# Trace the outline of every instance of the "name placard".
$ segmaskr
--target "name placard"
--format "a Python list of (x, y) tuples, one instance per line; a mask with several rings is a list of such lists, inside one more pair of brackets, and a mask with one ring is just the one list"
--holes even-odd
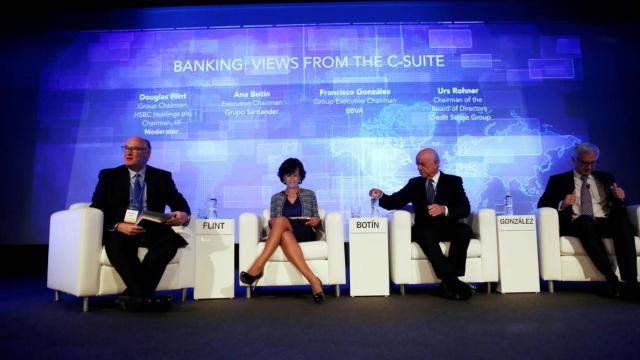
[(208, 219), (206, 220), (198, 220), (197, 225), (196, 232), (199, 234), (211, 234), (226, 235), (230, 235), (234, 234), (234, 219)]
[(510, 216), (497, 216), (497, 223), (498, 231), (529, 231), (536, 230), (536, 221), (535, 215), (514, 215)]
[(350, 233), (387, 233), (387, 218), (350, 218)]

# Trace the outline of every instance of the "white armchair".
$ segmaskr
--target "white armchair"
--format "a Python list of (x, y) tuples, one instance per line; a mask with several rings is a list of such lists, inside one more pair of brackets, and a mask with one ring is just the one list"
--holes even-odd
[[(89, 303), (89, 296), (93, 296), (117, 294), (126, 289), (122, 279), (110, 263), (102, 244), (103, 211), (89, 207), (90, 203), (78, 203), (70, 206), (68, 210), (59, 211), (53, 214), (50, 219), (50, 226), (47, 283), (48, 288), (55, 290), (55, 300), (60, 301), (60, 291), (83, 298), (83, 311), (88, 311)], [(186, 288), (193, 287), (194, 281), (194, 257), (192, 244), (193, 232), (189, 227), (178, 226), (173, 229), (182, 235), (190, 245), (179, 250), (167, 267), (157, 289), (162, 290), (182, 289), (182, 302), (186, 297)], [(139, 248), (138, 256), (142, 259), (146, 253), (146, 248)]]
[[(559, 225), (559, 215), (556, 209), (548, 207), (538, 208), (538, 240), (540, 255), (540, 272), (542, 279), (548, 282), (549, 291), (553, 293), (553, 281), (605, 281), (604, 277), (595, 267), (585, 251), (577, 237), (567, 236), (560, 236)], [(640, 230), (639, 226), (640, 218), (640, 205), (628, 206), (627, 210), (636, 232), (635, 240), (636, 250), (636, 255), (640, 254)], [(604, 243), (612, 263), (616, 268), (619, 275), (612, 238), (604, 238)], [(637, 256), (637, 264), (640, 268), (640, 256)]]
[[(392, 282), (400, 285), (401, 295), (405, 294), (405, 284), (426, 284), (439, 283), (431, 264), (418, 244), (411, 241), (411, 228), (414, 222), (414, 214), (404, 210), (397, 210), (389, 214), (390, 224), (390, 273)], [(482, 209), (477, 213), (473, 213), (464, 221), (472, 227), (474, 235), (467, 250), (466, 273), (460, 280), (467, 282), (476, 283), (482, 282), (487, 284), (487, 292), (491, 291), (491, 282), (499, 281), (497, 250), (497, 232), (495, 211), (491, 209)], [(440, 245), (444, 253), (448, 254), (450, 242), (441, 242)]]
[[(305, 259), (311, 269), (324, 285), (335, 285), (336, 296), (340, 295), (339, 284), (346, 284), (346, 269), (344, 249), (344, 237), (342, 215), (337, 212), (332, 212), (326, 215), (323, 209), (319, 209), (319, 214), (322, 221), (321, 231), (317, 231), (317, 240), (299, 243)], [(239, 216), (239, 269), (244, 272), (250, 267), (256, 258), (263, 250), (265, 243), (260, 241), (266, 239), (269, 230), (268, 223), (270, 216), (270, 209), (264, 209), (262, 216), (252, 213), (244, 213)], [(304, 285), (309, 283), (287, 259), (282, 249), (278, 247), (265, 266), (263, 275), (257, 286)], [(242, 286), (247, 287), (246, 292), (247, 299), (251, 296), (250, 288), (240, 282)]]

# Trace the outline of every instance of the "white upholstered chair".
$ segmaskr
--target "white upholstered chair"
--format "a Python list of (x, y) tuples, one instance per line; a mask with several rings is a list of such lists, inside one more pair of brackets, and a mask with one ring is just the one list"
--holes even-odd
[[(538, 209), (538, 239), (540, 258), (540, 272), (542, 279), (548, 282), (549, 291), (553, 292), (553, 281), (605, 281), (604, 277), (595, 267), (582, 246), (578, 238), (570, 236), (560, 236), (559, 225), (559, 215), (557, 209), (548, 207)], [(628, 206), (627, 211), (634, 226), (635, 232), (636, 255), (640, 255), (640, 230), (639, 226), (640, 218), (640, 205)], [(616, 268), (616, 272), (619, 276), (612, 238), (604, 238), (604, 243), (612, 263)], [(637, 264), (640, 268), (640, 256), (637, 256)]]
[[(83, 311), (88, 311), (90, 296), (118, 294), (126, 288), (117, 271), (111, 265), (102, 244), (103, 211), (89, 207), (89, 203), (78, 203), (70, 206), (68, 210), (55, 212), (50, 219), (50, 226), (47, 283), (47, 287), (55, 290), (55, 300), (60, 301), (60, 291), (83, 298)], [(188, 227), (178, 226), (173, 229), (182, 235), (189, 244), (187, 247), (180, 249), (167, 267), (157, 289), (162, 290), (182, 289), (182, 302), (186, 296), (186, 288), (193, 287), (194, 277), (193, 231)], [(138, 255), (142, 259), (146, 253), (146, 248), (140, 248)]]
[[(305, 260), (316, 276), (322, 281), (323, 285), (335, 285), (336, 296), (340, 295), (339, 284), (346, 284), (346, 269), (344, 247), (344, 236), (342, 215), (336, 211), (325, 215), (324, 209), (319, 209), (319, 214), (322, 221), (321, 231), (317, 231), (317, 241), (302, 242), (300, 244)], [(244, 213), (239, 216), (239, 271), (246, 271), (253, 263), (256, 258), (262, 251), (265, 245), (264, 240), (269, 231), (268, 222), (270, 215), (270, 209), (264, 209), (262, 216), (252, 213)], [(304, 285), (309, 283), (287, 259), (282, 249), (278, 247), (265, 266), (263, 275), (257, 286)], [(248, 299), (251, 295), (250, 288), (241, 282), (240, 285), (247, 287), (246, 295)]]
[[(389, 213), (390, 227), (390, 240), (389, 245), (391, 282), (400, 285), (401, 294), (405, 295), (405, 284), (426, 284), (439, 283), (431, 264), (418, 244), (411, 241), (411, 228), (414, 222), (414, 214), (404, 210), (397, 210)], [(460, 280), (472, 283), (487, 283), (487, 292), (491, 291), (491, 282), (499, 281), (497, 250), (497, 232), (495, 211), (491, 209), (482, 209), (478, 213), (472, 213), (465, 221), (472, 229), (474, 234), (467, 251), (466, 273)], [(446, 256), (449, 248), (450, 242), (441, 242), (440, 245)]]

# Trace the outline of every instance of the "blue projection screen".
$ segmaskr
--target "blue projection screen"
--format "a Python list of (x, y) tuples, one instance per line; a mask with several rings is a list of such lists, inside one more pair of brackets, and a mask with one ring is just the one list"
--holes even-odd
[(350, 207), (359, 202), (367, 215), (368, 190), (375, 186), (389, 193), (400, 189), (410, 177), (417, 176), (415, 153), (423, 147), (435, 147), (440, 153), (442, 171), (462, 176), (473, 209), (488, 207), (500, 209), (506, 189), (511, 189), (516, 213), (532, 212), (550, 173), (568, 169), (569, 148), (586, 138), (586, 127), (578, 101), (582, 92), (581, 38), (575, 35), (544, 33), (533, 24), (437, 23), (432, 24), (289, 26), (185, 30), (97, 32), (66, 34), (67, 41), (42, 73), (32, 209), (46, 230), (49, 215), (75, 202), (90, 201), (100, 169), (122, 164), (120, 147), (131, 134), (149, 138), (153, 147), (150, 165), (172, 171), (178, 186), (197, 215), (206, 214), (206, 198), (215, 193), (220, 218), (236, 218), (244, 211), (259, 211), (268, 205), (271, 194), (284, 188), (275, 174), (280, 163), (289, 156), (302, 159), (308, 174), (303, 186), (315, 190), (321, 207), (348, 215)]

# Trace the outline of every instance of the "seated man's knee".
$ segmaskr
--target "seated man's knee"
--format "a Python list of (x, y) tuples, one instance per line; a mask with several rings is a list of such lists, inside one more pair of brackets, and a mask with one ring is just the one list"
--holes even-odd
[(596, 223), (594, 218), (591, 216), (584, 215), (580, 215), (574, 220), (573, 220), (576, 225), (583, 227), (595, 227)]
[(469, 239), (473, 237), (473, 231), (471, 227), (467, 224), (463, 223), (460, 223), (459, 230), (458, 230), (461, 237)]

